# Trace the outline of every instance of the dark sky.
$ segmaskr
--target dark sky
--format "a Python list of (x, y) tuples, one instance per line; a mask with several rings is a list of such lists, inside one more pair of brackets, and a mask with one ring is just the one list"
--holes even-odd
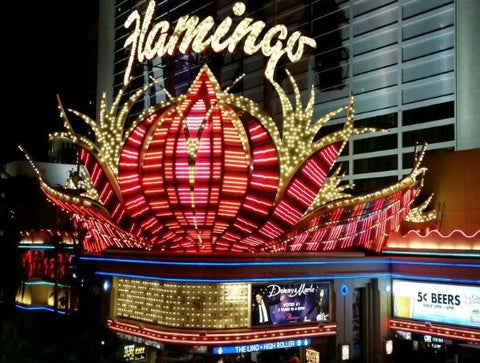
[(8, 2), (7, 9), (2, 11), (4, 16), (14, 23), (13, 27), (7, 27), (4, 20), (2, 27), (2, 42), (6, 47), (2, 53), (4, 66), (2, 70), (3, 79), (8, 80), (3, 90), (9, 94), (4, 100), (0, 133), (0, 162), (19, 159), (20, 155), (15, 148), (18, 143), (25, 145), (28, 151), (39, 161), (46, 160), (48, 145), (48, 133), (62, 129), (62, 123), (58, 116), (56, 104), (56, 93), (60, 94), (65, 107), (71, 107), (85, 112), (89, 99), (88, 88), (94, 89), (96, 40), (97, 0), (48, 0), (50, 1)]

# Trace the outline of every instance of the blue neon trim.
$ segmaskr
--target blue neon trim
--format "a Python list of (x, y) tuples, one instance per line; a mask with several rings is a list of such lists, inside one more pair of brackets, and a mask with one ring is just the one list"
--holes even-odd
[(193, 262), (185, 261), (168, 261), (154, 260), (132, 259), (116, 258), (98, 257), (82, 256), (80, 260), (93, 261), (115, 262), (124, 263), (132, 263), (156, 265), (171, 266), (184, 266), (229, 267), (238, 266), (242, 267), (251, 266), (280, 266), (303, 265), (325, 265), (348, 264), (382, 264), (389, 263), (391, 259), (377, 260), (361, 260), (317, 261), (256, 261), (234, 262), (220, 262), (198, 261)]
[(392, 260), (391, 262), (392, 264), (413, 265), (435, 266), (440, 266), (457, 267), (478, 268), (480, 268), (480, 263), (476, 264), (472, 263), (457, 263), (441, 262), (437, 262), (415, 261), (406, 261), (402, 260), (400, 261)]
[(123, 277), (150, 280), (172, 282), (206, 283), (224, 283), (247, 282), (263, 282), (286, 281), (308, 281), (329, 280), (353, 278), (389, 277), (391, 276), (390, 273), (383, 273), (361, 274), (350, 275), (328, 276), (323, 275), (321, 276), (297, 276), (281, 277), (259, 278), (247, 278), (239, 279), (241, 278), (224, 279), (178, 278), (163, 277), (131, 274), (116, 273), (108, 272), (98, 271), (94, 273), (101, 276)]
[(435, 256), (456, 257), (473, 257), (477, 258), (480, 257), (480, 253), (462, 253), (452, 252), (454, 253), (448, 252), (432, 252), (420, 251), (416, 252), (412, 251), (382, 251), (383, 253), (388, 254), (406, 255), (410, 255), (415, 256), (415, 255), (430, 256)]
[(256, 261), (232, 262), (186, 261), (171, 261), (153, 260), (133, 259), (84, 256), (80, 260), (126, 263), (168, 266), (186, 266), (209, 267), (238, 267), (261, 266), (275, 266), (322, 265), (359, 264), (368, 264), (372, 265), (377, 264), (398, 264), (413, 265), (436, 266), (460, 267), (475, 268), (480, 268), (480, 264), (468, 263), (429, 262), (425, 261), (397, 261), (389, 259), (367, 260), (349, 260), (327, 261)]
[[(41, 280), (43, 281), (27, 281), (23, 284), (28, 285), (48, 285), (53, 286), (56, 284), (54, 283), (49, 281), (45, 281)], [(65, 287), (67, 285), (65, 285), (58, 283), (57, 282), (57, 286), (61, 287)]]
[[(56, 312), (55, 311), (53, 308), (45, 306), (27, 306), (16, 304), (15, 303), (15, 307), (18, 308), (25, 310), (31, 311), (40, 310), (52, 312)], [(57, 313), (64, 315), (66, 314), (66, 312), (62, 310), (57, 310)]]
[[(48, 245), (33, 245), (35, 244), (30, 245), (26, 244), (21, 244), (23, 245), (18, 245), (18, 248), (27, 249), (54, 249), (55, 247), (56, 246)], [(74, 246), (59, 246), (59, 250), (65, 250), (63, 249), (73, 250), (74, 248)]]
[(45, 307), (39, 306), (25, 306), (17, 304), (16, 303), (15, 307), (18, 308), (25, 310), (43, 310), (44, 308)]
[(53, 249), (56, 247), (49, 245), (18, 245), (18, 248), (27, 249)]
[(320, 276), (293, 276), (262, 278), (245, 278), (241, 279), (237, 278), (231, 279), (226, 279), (176, 278), (142, 275), (118, 273), (112, 272), (96, 271), (95, 274), (100, 276), (121, 277), (148, 280), (171, 282), (200, 283), (226, 283), (247, 282), (251, 282), (302, 281), (336, 280), (362, 278), (397, 278), (424, 281), (432, 281), (453, 282), (469, 284), (480, 284), (480, 280), (465, 279), (438, 277), (416, 276), (400, 274), (382, 273), (360, 274), (352, 274), (328, 276), (324, 275)]

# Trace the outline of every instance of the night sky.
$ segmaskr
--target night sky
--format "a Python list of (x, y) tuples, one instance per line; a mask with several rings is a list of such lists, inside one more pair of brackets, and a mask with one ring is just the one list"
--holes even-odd
[(94, 89), (97, 30), (96, 25), (98, 0), (50, 0), (30, 2), (8, 2), (6, 10), (2, 10), (3, 15), (17, 25), (8, 28), (4, 21), (2, 25), (3, 61), (2, 78), (8, 82), (3, 91), (8, 93), (7, 99), (3, 101), (2, 124), (0, 135), (0, 163), (22, 158), (16, 148), (16, 144), (22, 143), (38, 162), (46, 159), (48, 148), (48, 133), (62, 129), (62, 123), (58, 115), (56, 103), (56, 94), (60, 94), (64, 106), (86, 112), (89, 100), (95, 95), (90, 91), (90, 99), (88, 89)]

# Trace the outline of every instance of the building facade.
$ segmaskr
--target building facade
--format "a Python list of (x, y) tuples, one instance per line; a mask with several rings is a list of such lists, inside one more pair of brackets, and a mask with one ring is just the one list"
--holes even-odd
[[(471, 234), (425, 233), (423, 214), (413, 204), (422, 189), (424, 151), (415, 150), (416, 142), (429, 142), (431, 150), (479, 148), (479, 129), (474, 127), (477, 90), (471, 80), (478, 76), (471, 47), (455, 38), (478, 27), (471, 14), (479, 10), (478, 3), (466, 1), (285, 1), (237, 3), (226, 1), (158, 1), (101, 1), (100, 5), (99, 68), (98, 87), (108, 91), (99, 103), (99, 125), (82, 116), (96, 136), (93, 141), (75, 133), (71, 126), (56, 137), (74, 142), (88, 174), (83, 186), (88, 195), (40, 185), (49, 200), (71, 215), (79, 229), (84, 230), (82, 265), (103, 281), (105, 323), (124, 340), (123, 356), (126, 361), (238, 361), (275, 362), (299, 357), (302, 362), (358, 362), (474, 360), (480, 340), (480, 273), (478, 230)], [(273, 39), (239, 49), (190, 53), (187, 48), (175, 54), (175, 33), (169, 33), (172, 54), (155, 58), (146, 44), (160, 43), (166, 27), (194, 17), (228, 25), (229, 19), (249, 27), (255, 19), (257, 27), (278, 30), (277, 40), (286, 40), (288, 58), (278, 58), (272, 74), (268, 74)], [(350, 196), (339, 185), (342, 177), (331, 168), (337, 160), (347, 173), (342, 180), (358, 185)], [(190, 26), (192, 47), (202, 47), (202, 27)], [(406, 219), (418, 227), (415, 235), (398, 232)], [(293, 45), (315, 39), (316, 47)], [(388, 134), (359, 128), (387, 128)], [(461, 78), (467, 68), (471, 78)], [(326, 113), (324, 121), (313, 122)]]
[[(373, 257), (358, 253), (302, 254), (294, 255), (258, 255), (247, 257), (226, 256), (181, 258), (167, 255), (129, 256), (112, 253), (100, 256), (83, 256), (81, 260), (112, 286), (106, 295), (111, 307), (106, 318), (111, 330), (120, 334), (128, 347), (133, 343), (146, 348), (150, 355), (159, 361), (182, 357), (200, 357), (208, 362), (232, 359), (274, 362), (287, 358), (294, 350), (303, 362), (338, 362), (343, 361), (362, 362), (443, 361), (453, 359), (463, 362), (475, 362), (480, 336), (477, 308), (479, 290), (478, 279), (480, 263), (472, 252), (469, 259), (452, 258), (447, 251), (443, 258), (400, 257), (392, 253), (399, 249), (391, 248), (392, 254), (381, 257)], [(284, 298), (269, 307), (271, 321), (262, 325), (255, 317), (258, 292), (271, 299), (276, 293)], [(469, 311), (466, 318), (461, 317), (454, 300), (449, 303), (449, 296), (463, 300), (458, 304)], [(318, 313), (318, 292), (325, 289), (325, 301), (322, 315)], [(417, 300), (419, 292), (429, 300), (423, 309)], [(434, 309), (431, 299), (438, 300)], [(391, 342), (393, 353), (387, 349)]]
[[(346, 180), (356, 185), (358, 190), (365, 191), (391, 184), (407, 174), (413, 164), (414, 146), (428, 141), (430, 151), (441, 149), (464, 150), (480, 148), (480, 134), (474, 122), (478, 113), (478, 90), (474, 85), (479, 82), (478, 60), (474, 37), (479, 30), (474, 16), (480, 12), (477, 1), (453, 1), (332, 1), (275, 1), (247, 4), (247, 15), (270, 24), (286, 24), (291, 30), (299, 30), (317, 40), (317, 47), (295, 64), (279, 63), (276, 73), (277, 80), (286, 82), (285, 67), (293, 73), (305, 97), (310, 86), (314, 85), (317, 91), (315, 114), (321, 116), (342, 106), (350, 91), (356, 96), (356, 124), (385, 130), (389, 132), (354, 136), (339, 160), (346, 174)], [(260, 55), (247, 56), (240, 52), (224, 53), (219, 55), (205, 54), (182, 55), (175, 58), (157, 58), (134, 68), (131, 93), (149, 82), (153, 76), (159, 84), (139, 102), (136, 113), (165, 99), (164, 87), (174, 94), (183, 93), (204, 62), (211, 67), (223, 87), (228, 87), (241, 73), (246, 75), (233, 90), (261, 104), (281, 123), (281, 106), (274, 96), (273, 89), (263, 77), (264, 61)], [(100, 39), (106, 42), (100, 45), (98, 95), (106, 89), (110, 95), (122, 85), (128, 58), (124, 45), (128, 32), (123, 25), (132, 9), (146, 9), (148, 1), (103, 1), (100, 22)], [(173, 21), (183, 14), (210, 15), (219, 20), (231, 14), (232, 1), (158, 2), (154, 16), (155, 20)], [(341, 128), (342, 118), (333, 118), (321, 132), (326, 133)]]

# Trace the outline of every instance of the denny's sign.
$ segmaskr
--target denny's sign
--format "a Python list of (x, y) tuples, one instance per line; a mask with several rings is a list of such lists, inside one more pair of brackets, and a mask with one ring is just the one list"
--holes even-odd
[[(286, 26), (279, 24), (267, 29), (265, 22), (246, 17), (238, 21), (228, 15), (217, 27), (212, 16), (208, 16), (201, 20), (196, 16), (185, 15), (179, 18), (174, 27), (167, 21), (152, 22), (155, 9), (155, 1), (151, 0), (143, 17), (137, 9), (129, 15), (124, 25), (128, 29), (132, 29), (132, 33), (126, 39), (124, 47), (130, 50), (129, 59), (123, 82), (128, 83), (135, 62), (141, 63), (155, 58), (174, 54), (178, 51), (185, 54), (191, 50), (199, 54), (209, 48), (216, 52), (221, 52), (226, 50), (231, 53), (235, 51), (238, 44), (243, 41), (243, 51), (249, 55), (259, 52), (269, 58), (265, 71), (266, 78), (272, 81), (275, 68), (280, 58), (285, 54), (292, 63), (300, 60), (303, 54), (305, 46), (316, 48), (315, 40), (296, 31), (290, 34)], [(235, 17), (242, 17), (246, 9), (245, 4), (241, 2), (235, 2), (232, 9)]]

